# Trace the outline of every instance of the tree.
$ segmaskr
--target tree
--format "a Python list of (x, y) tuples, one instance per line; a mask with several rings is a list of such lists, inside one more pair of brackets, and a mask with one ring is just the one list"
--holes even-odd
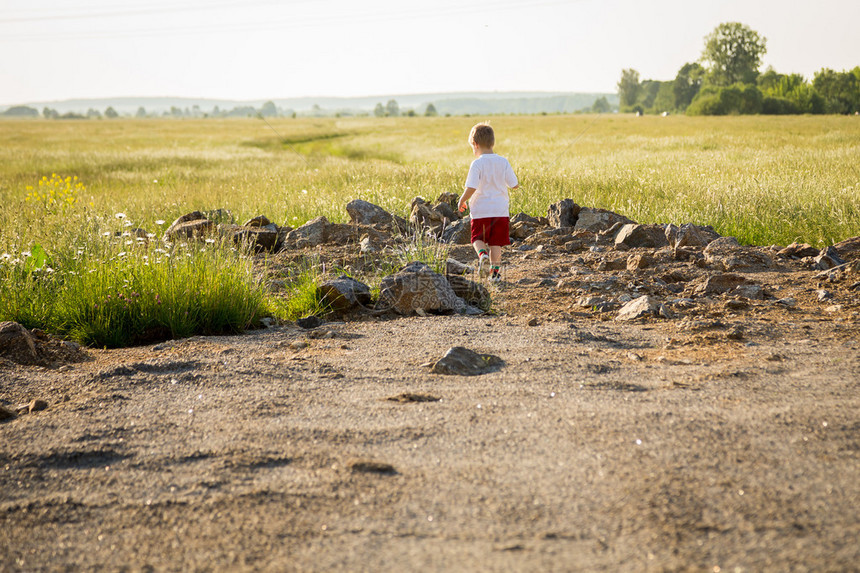
[(670, 81), (665, 82), (661, 82), (658, 92), (651, 107), (655, 113), (660, 113), (673, 111), (675, 109), (674, 100), (674, 82)]
[(44, 118), (49, 119), (55, 119), (59, 118), (59, 114), (56, 110), (51, 108), (45, 107), (42, 113)]
[(594, 113), (607, 113), (611, 111), (611, 106), (605, 96), (604, 96), (597, 99), (592, 106), (591, 111)]
[(690, 104), (699, 92), (701, 88), (704, 74), (704, 69), (699, 63), (686, 63), (679, 71), (673, 83), (674, 103), (675, 109), (684, 111)]
[(722, 23), (710, 34), (705, 37), (705, 46), (701, 60), (710, 66), (708, 77), (709, 82), (718, 86), (728, 86), (738, 83), (750, 84), (755, 82), (763, 55), (766, 53), (766, 39), (747, 26), (736, 22)]
[(428, 117), (436, 116), (439, 114), (438, 113), (433, 103), (429, 103), (426, 108), (424, 115)]
[(636, 104), (642, 89), (639, 79), (639, 73), (633, 69), (624, 69), (620, 80), (617, 85), (622, 110), (625, 108), (629, 108)]
[(140, 118), (144, 118), (147, 116), (147, 112), (143, 106), (140, 106), (137, 111), (135, 115), (135, 117)]
[(26, 106), (13, 106), (6, 110), (2, 115), (6, 116), (15, 117), (38, 117), (39, 113), (37, 109)]
[(377, 104), (374, 109), (374, 116), (379, 117), (384, 117), (386, 113), (382, 103), (377, 103)]
[(399, 104), (393, 99), (387, 102), (385, 109), (387, 116), (392, 117), (396, 117), (400, 115)]
[(102, 115), (99, 111), (92, 108), (90, 108), (86, 113), (86, 117), (90, 119), (101, 119)]
[(825, 99), (826, 110), (830, 113), (848, 114), (860, 111), (860, 82), (853, 72), (839, 72), (825, 68), (816, 73), (813, 82), (814, 89)]
[(117, 111), (111, 106), (110, 106), (104, 111), (104, 116), (109, 119), (114, 119), (119, 117), (119, 115)]
[(277, 116), (277, 109), (275, 105), (272, 101), (267, 101), (261, 106), (260, 114), (264, 117), (273, 117)]

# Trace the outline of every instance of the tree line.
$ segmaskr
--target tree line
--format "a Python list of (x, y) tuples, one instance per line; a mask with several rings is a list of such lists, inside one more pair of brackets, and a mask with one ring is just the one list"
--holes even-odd
[(640, 74), (634, 69), (624, 69), (617, 85), (621, 112), (664, 113), (675, 112), (693, 115), (766, 114), (860, 114), (860, 66), (842, 72), (822, 67), (810, 81), (799, 74), (782, 74), (769, 67), (763, 74), (759, 72), (766, 49), (766, 38), (744, 24), (730, 22), (721, 24), (705, 38), (705, 44), (700, 60), (682, 65), (674, 80), (666, 81), (649, 80), (640, 81)]

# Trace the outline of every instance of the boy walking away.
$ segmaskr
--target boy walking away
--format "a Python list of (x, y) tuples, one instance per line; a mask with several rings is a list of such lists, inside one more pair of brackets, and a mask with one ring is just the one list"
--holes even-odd
[(479, 123), (472, 128), (468, 140), (476, 158), (471, 164), (465, 183), (465, 190), (459, 200), (459, 211), (464, 211), (468, 205), (471, 217), (471, 241), (479, 259), (479, 276), (486, 277), (489, 273), (491, 282), (501, 282), (500, 270), (502, 247), (510, 244), (509, 227), (509, 198), (508, 189), (518, 189), (518, 180), (508, 160), (494, 153), (493, 149), (495, 142), (494, 131), (488, 123)]

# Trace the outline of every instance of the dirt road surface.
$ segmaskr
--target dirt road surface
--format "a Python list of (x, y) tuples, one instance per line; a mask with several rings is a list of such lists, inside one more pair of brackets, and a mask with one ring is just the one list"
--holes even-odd
[[(290, 324), (237, 336), (200, 337), (123, 350), (88, 350), (89, 360), (52, 367), (4, 365), (0, 371), (0, 397), (7, 406), (42, 398), (50, 407), (0, 424), (0, 570), (539, 571), (860, 571), (860, 364), (856, 300), (830, 315), (811, 302), (810, 283), (786, 277), (779, 296), (796, 296), (797, 307), (755, 302), (743, 316), (707, 304), (695, 317), (621, 323), (574, 305), (555, 288), (531, 284), (539, 269), (521, 261), (496, 295), (496, 316), (436, 316), (330, 322), (310, 331)], [(453, 345), (501, 356), (504, 367), (481, 376), (443, 376), (427, 367)]]

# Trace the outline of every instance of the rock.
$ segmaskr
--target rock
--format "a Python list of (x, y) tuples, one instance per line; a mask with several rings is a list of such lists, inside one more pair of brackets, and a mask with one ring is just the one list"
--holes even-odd
[(821, 250), (819, 254), (814, 259), (815, 267), (820, 270), (827, 270), (847, 263), (841, 258), (837, 250), (832, 245)]
[(270, 225), (271, 221), (264, 215), (259, 215), (252, 218), (245, 222), (242, 226), (245, 227), (266, 227)]
[(674, 225), (669, 225), (665, 227), (664, 235), (669, 245), (676, 249), (684, 247), (704, 247), (721, 237), (711, 226), (699, 226), (689, 223), (677, 227)]
[(760, 300), (764, 299), (764, 288), (758, 285), (749, 284), (745, 284), (736, 287), (730, 294), (750, 300)]
[(646, 254), (632, 254), (627, 258), (626, 265), (626, 269), (629, 271), (634, 271), (648, 268), (653, 266), (654, 260), (652, 257)]
[(474, 267), (465, 264), (460, 262), (455, 259), (449, 257), (446, 261), (446, 275), (463, 275), (476, 272), (475, 271)]
[(462, 219), (455, 221), (449, 225), (446, 225), (442, 231), (441, 242), (452, 244), (467, 245), (471, 243), (471, 219), (468, 215)]
[(467, 279), (461, 275), (447, 275), (447, 280), (455, 294), (461, 298), (467, 303), (479, 308), (484, 311), (489, 310), (491, 303), (491, 296), (488, 290), (483, 285)]
[(611, 228), (615, 223), (630, 224), (635, 222), (619, 214), (603, 209), (599, 209), (584, 207), (580, 209), (574, 228), (577, 231), (591, 231), (596, 233)]
[(442, 192), (437, 198), (435, 204), (438, 205), (444, 203), (451, 207), (454, 211), (458, 210), (459, 195), (455, 193), (451, 192)]
[(797, 258), (814, 257), (819, 254), (819, 250), (806, 243), (799, 243), (795, 242), (777, 252), (777, 256), (789, 258)]
[(504, 361), (498, 356), (487, 354), (480, 354), (463, 347), (451, 347), (442, 358), (433, 365), (431, 372), (438, 374), (474, 376), (496, 371), (504, 365)]
[(856, 236), (842, 241), (833, 245), (840, 257), (848, 261), (860, 259), (860, 236)]
[(275, 252), (278, 252), (282, 250), (285, 244), (287, 237), (293, 228), (287, 225), (283, 225), (285, 226), (278, 227), (278, 236), (277, 241), (275, 247)]
[(386, 400), (391, 401), (405, 403), (436, 402), (441, 401), (441, 398), (434, 395), (408, 392), (406, 393), (402, 393), (398, 395), (386, 398)]
[(371, 302), (371, 292), (369, 286), (346, 275), (343, 275), (337, 278), (323, 282), (317, 286), (316, 294), (321, 304), (336, 312), (344, 312), (360, 306), (368, 306)]
[(291, 342), (289, 346), (292, 350), (296, 350), (296, 351), (304, 349), (310, 346), (309, 342), (305, 340), (298, 340)]
[(441, 313), (452, 312), (463, 312), (466, 308), (466, 302), (456, 295), (447, 279), (443, 276), (431, 270), (426, 264), (418, 262), (411, 262), (394, 274), (384, 277), (380, 285), (380, 305), (384, 308), (389, 308), (398, 314), (407, 315), (419, 310)]
[(317, 246), (326, 242), (330, 223), (324, 216), (320, 216), (289, 232), (285, 241), (285, 245), (291, 245), (298, 248), (313, 247)]
[(32, 414), (34, 412), (42, 411), (48, 408), (48, 404), (47, 401), (39, 399), (34, 399), (29, 403), (27, 407), (28, 409), (28, 413)]
[(788, 308), (792, 308), (796, 306), (796, 299), (789, 297), (777, 299), (776, 304), (784, 306)]
[(731, 273), (716, 273), (704, 278), (705, 279), (692, 290), (696, 295), (704, 295), (721, 294), (732, 290), (739, 286), (747, 283), (747, 279), (740, 275)]
[(297, 319), (296, 324), (300, 327), (304, 329), (311, 329), (316, 328), (322, 325), (325, 321), (314, 315), (309, 315), (309, 316)]
[(346, 210), (350, 217), (352, 223), (364, 225), (390, 225), (394, 220), (394, 216), (384, 209), (372, 203), (360, 199), (356, 199), (349, 202), (346, 206)]
[(206, 216), (199, 211), (193, 211), (177, 218), (167, 229), (164, 233), (165, 237), (171, 236), (177, 227), (182, 224), (193, 221), (202, 220), (208, 220)]
[(513, 238), (523, 240), (535, 235), (539, 227), (537, 224), (526, 221), (519, 221), (510, 225), (510, 236)]
[(751, 247), (741, 246), (735, 237), (722, 237), (711, 242), (703, 251), (706, 263), (727, 271), (760, 267), (773, 267), (773, 261), (768, 255)]
[(216, 223), (207, 219), (197, 219), (179, 223), (175, 223), (164, 233), (164, 240), (173, 240), (199, 238), (210, 234), (216, 230)]
[(397, 472), (393, 465), (387, 463), (368, 460), (352, 460), (347, 463), (347, 468), (354, 473), (368, 473), (386, 475), (395, 475)]
[(266, 251), (271, 252), (275, 251), (278, 242), (279, 234), (276, 226), (270, 224), (269, 226), (248, 226), (240, 227), (234, 230), (232, 236), (234, 241), (238, 244), (252, 248), (258, 252)]
[(616, 321), (629, 321), (638, 319), (649, 316), (669, 318), (674, 318), (673, 314), (665, 305), (649, 296), (642, 296), (627, 303), (621, 308), (618, 314), (615, 318)]
[(540, 322), (538, 318), (534, 317), (527, 322), (528, 327), (534, 327), (539, 326)]
[(660, 225), (625, 224), (619, 231), (614, 240), (615, 246), (624, 245), (630, 248), (648, 248), (657, 249), (668, 245), (665, 233), (664, 227)]
[(0, 422), (12, 419), (16, 417), (15, 412), (4, 407), (0, 405)]
[(550, 226), (558, 228), (561, 227), (575, 227), (581, 207), (571, 199), (565, 199), (549, 206), (547, 216)]
[(834, 295), (829, 291), (822, 289), (816, 291), (818, 302), (822, 302), (830, 300), (834, 298)]
[(438, 213), (441, 217), (449, 223), (458, 221), (460, 218), (458, 211), (445, 202), (441, 202), (433, 205), (432, 209)]
[(445, 219), (440, 213), (436, 211), (425, 201), (420, 197), (416, 197), (412, 202), (409, 222), (412, 227), (421, 230), (430, 230), (434, 235), (439, 233), (445, 223)]
[(380, 250), (378, 246), (374, 243), (370, 235), (364, 235), (361, 239), (359, 244), (360, 246), (360, 254), (364, 255), (376, 253)]
[(5, 321), (7, 322), (0, 322), (0, 356), (19, 364), (34, 364), (38, 362), (38, 355), (33, 337), (29, 331), (21, 325), (15, 322)]
[(528, 223), (535, 226), (540, 226), (541, 222), (539, 218), (534, 217), (530, 216), (523, 212), (521, 212), (510, 218), (510, 223), (512, 226), (518, 223)]

